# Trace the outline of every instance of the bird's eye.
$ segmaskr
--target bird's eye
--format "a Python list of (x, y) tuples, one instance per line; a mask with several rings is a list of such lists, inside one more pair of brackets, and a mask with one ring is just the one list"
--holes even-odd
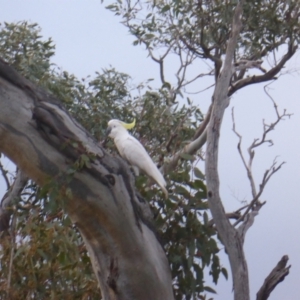
[(115, 125), (112, 127), (115, 128), (117, 126)]

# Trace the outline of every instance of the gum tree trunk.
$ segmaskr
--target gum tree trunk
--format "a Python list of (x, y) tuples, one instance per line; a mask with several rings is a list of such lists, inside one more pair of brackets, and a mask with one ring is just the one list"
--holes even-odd
[[(67, 212), (82, 234), (91, 258), (94, 271), (100, 286), (103, 299), (137, 299), (148, 300), (159, 299), (163, 300), (174, 299), (173, 294), (170, 270), (166, 256), (154, 233), (149, 225), (151, 221), (146, 216), (150, 214), (148, 206), (137, 195), (134, 188), (132, 176), (127, 166), (120, 158), (110, 156), (63, 108), (59, 101), (46, 93), (21, 76), (4, 62), (0, 59), (0, 151), (8, 157), (29, 177), (41, 186), (50, 185), (57, 193), (57, 201), (64, 201)], [(77, 171), (73, 172), (75, 161), (79, 167)]]

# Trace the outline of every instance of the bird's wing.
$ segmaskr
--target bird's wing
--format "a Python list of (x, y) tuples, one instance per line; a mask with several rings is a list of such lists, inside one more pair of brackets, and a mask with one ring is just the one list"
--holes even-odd
[(138, 140), (137, 140), (132, 136), (128, 135), (128, 137), (121, 142), (117, 146), (121, 156), (125, 158), (130, 164), (137, 167), (154, 180), (155, 180), (158, 185), (162, 188), (165, 194), (168, 194), (165, 188), (166, 184), (165, 180), (163, 176), (148, 154), (145, 149)]
[(150, 162), (154, 164), (152, 160), (146, 151), (145, 148), (141, 145), (139, 141), (132, 136), (128, 135), (129, 136), (120, 143), (120, 149), (118, 146), (118, 149), (121, 155), (122, 156), (132, 165), (137, 167), (145, 172), (145, 168)]

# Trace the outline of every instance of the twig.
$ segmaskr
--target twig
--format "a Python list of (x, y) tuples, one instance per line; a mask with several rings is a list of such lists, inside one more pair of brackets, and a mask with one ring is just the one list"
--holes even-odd
[(14, 206), (14, 211), (12, 219), (11, 230), (10, 229), (11, 235), (11, 247), (9, 264), (8, 277), (7, 282), (6, 293), (9, 300), (10, 297), (11, 279), (12, 276), (13, 260), (15, 248), (15, 240), (16, 236), (15, 233), (17, 216), (16, 215), (16, 209)]
[(3, 165), (2, 164), (0, 160), (0, 169), (3, 177), (6, 183), (7, 189), (7, 190), (9, 189), (11, 185), (10, 183), (7, 175), (8, 171), (4, 169)]
[(215, 83), (199, 91), (195, 92), (192, 92), (184, 91), (188, 94), (198, 94), (203, 92), (215, 86)]
[(238, 146), (237, 146), (239, 154), (246, 169), (248, 178), (250, 182), (252, 192), (252, 196), (255, 198), (257, 193), (256, 192), (255, 183), (253, 178), (251, 169), (252, 161), (254, 157), (254, 151), (249, 151), (249, 155), (250, 155), (248, 166), (247, 164), (241, 149), (242, 137), (236, 130), (235, 120), (234, 115), (234, 106), (232, 109), (232, 115), (233, 129), (232, 127), (233, 132), (237, 135), (239, 139)]

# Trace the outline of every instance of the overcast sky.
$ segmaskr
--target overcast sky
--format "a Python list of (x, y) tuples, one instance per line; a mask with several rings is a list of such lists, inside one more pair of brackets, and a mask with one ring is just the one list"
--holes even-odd
[[(281, 110), (285, 109), (294, 114), (291, 119), (282, 122), (270, 136), (275, 146), (257, 149), (254, 162), (254, 176), (258, 186), (265, 170), (269, 167), (276, 156), (279, 162), (286, 161), (284, 166), (271, 180), (262, 197), (267, 203), (260, 212), (246, 236), (245, 249), (250, 277), (251, 298), (255, 299), (255, 295), (265, 278), (284, 254), (289, 255), (292, 266), (289, 276), (275, 289), (270, 298), (274, 300), (291, 299), (299, 299), (300, 291), (300, 238), (299, 234), (300, 222), (300, 207), (299, 196), (300, 162), (299, 151), (300, 107), (299, 103), (300, 87), (300, 76), (295, 73), (281, 77), (272, 87), (271, 93)], [(108, 11), (100, 1), (66, 0), (0, 0), (0, 21), (13, 22), (25, 20), (38, 23), (42, 29), (42, 35), (46, 38), (51, 37), (56, 45), (56, 54), (54, 61), (57, 65), (81, 78), (112, 65), (119, 71), (127, 73), (132, 76), (133, 82), (138, 83), (149, 78), (159, 78), (158, 66), (147, 57), (147, 53), (142, 48), (132, 46), (133, 39), (119, 22), (118, 18)], [(220, 152), (220, 163), (221, 195), (227, 212), (238, 208), (243, 200), (251, 200), (250, 186), (244, 169), (237, 152), (237, 137), (232, 133), (231, 106), (235, 106), (236, 123), (237, 129), (243, 136), (244, 150), (256, 138), (262, 135), (262, 118), (269, 122), (274, 121), (276, 116), (271, 102), (263, 91), (263, 85), (249, 86), (238, 93), (231, 99), (231, 104), (226, 113), (222, 128)], [(232, 282), (221, 279), (217, 287), (218, 295), (215, 299), (232, 299)], [(211, 95), (211, 91), (190, 97), (205, 111)], [(298, 53), (287, 66), (286, 70), (300, 68), (300, 58)], [(222, 263), (229, 269), (226, 256), (222, 256)], [(172, 78), (172, 62), (169, 63), (168, 75)], [(264, 67), (269, 68), (266, 62)], [(5, 192), (3, 187), (1, 194)]]

